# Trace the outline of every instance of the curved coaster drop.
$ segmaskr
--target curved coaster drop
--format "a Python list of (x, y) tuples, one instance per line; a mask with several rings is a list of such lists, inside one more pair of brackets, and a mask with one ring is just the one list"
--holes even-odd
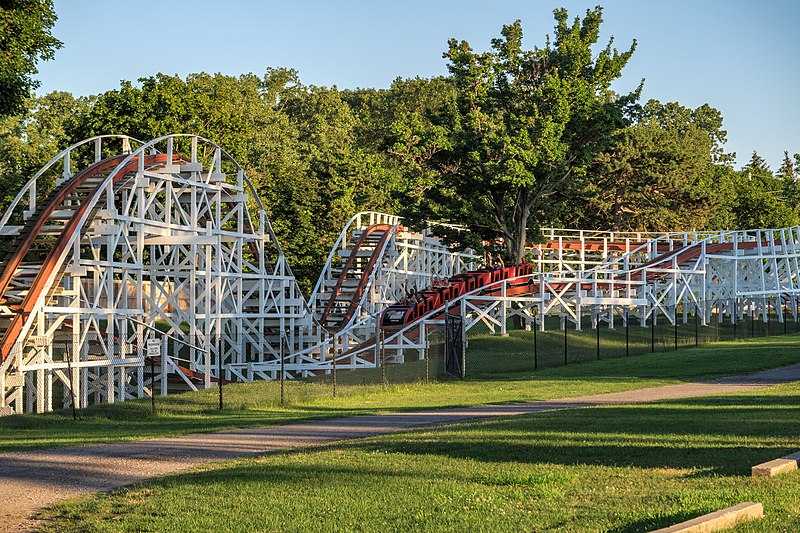
[[(300, 290), (271, 227), (265, 209), (241, 166), (218, 145), (195, 135), (168, 135), (144, 143), (125, 136), (98, 136), (65, 148), (27, 182), (0, 219), (0, 412), (49, 412), (53, 407), (119, 401), (170, 391), (209, 387), (221, 372), (226, 380), (274, 379), (283, 354), (292, 377), (312, 374), (327, 357), (344, 352), (374, 333), (376, 314), (393, 301), (393, 280), (412, 283), (414, 289), (428, 283), (430, 276), (448, 276), (474, 266), (474, 256), (452, 253), (428, 237), (401, 230), (396, 217), (374, 213), (357, 214), (342, 234), (309, 305)], [(352, 257), (346, 258), (353, 232), (359, 235)], [(147, 355), (159, 369), (155, 374), (144, 367)], [(353, 358), (352, 368), (370, 363)]]

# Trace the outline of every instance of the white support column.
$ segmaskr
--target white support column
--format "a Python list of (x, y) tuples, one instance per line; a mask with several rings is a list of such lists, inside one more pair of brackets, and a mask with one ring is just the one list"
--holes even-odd
[(500, 325), (500, 332), (501, 336), (508, 336), (507, 328), (508, 314), (508, 310), (509, 304), (507, 290), (507, 282), (504, 280), (501, 285), (501, 294), (502, 302), (501, 300)]

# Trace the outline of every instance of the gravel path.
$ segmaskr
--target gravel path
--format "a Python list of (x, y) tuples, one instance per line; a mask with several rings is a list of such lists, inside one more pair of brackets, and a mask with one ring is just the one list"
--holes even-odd
[(324, 445), (335, 441), (403, 431), (414, 428), (476, 419), (527, 414), (563, 409), (609, 404), (634, 403), (734, 393), (785, 382), (800, 380), (800, 363), (790, 366), (739, 376), (724, 378), (711, 382), (699, 382), (646, 388), (616, 393), (602, 394), (521, 404), (491, 405), (340, 418), (261, 428), (251, 428), (114, 444), (101, 444), (0, 454), (0, 531), (19, 531), (35, 527), (35, 522), (28, 518), (35, 510), (67, 498), (98, 491), (109, 490), (151, 478), (177, 472), (211, 462), (298, 448)]

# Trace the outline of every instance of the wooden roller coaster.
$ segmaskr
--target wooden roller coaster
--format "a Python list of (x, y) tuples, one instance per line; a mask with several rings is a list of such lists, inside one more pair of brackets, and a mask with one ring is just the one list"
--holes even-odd
[[(281, 371), (293, 379), (329, 371), (334, 361), (342, 368), (374, 367), (384, 360), (374, 357), (377, 337), (389, 361), (401, 363), (408, 349), (425, 356), (427, 335), (442, 325), (445, 310), (463, 318), (466, 332), (479, 322), (502, 334), (513, 317), (527, 326), (544, 327), (543, 315), (558, 316), (563, 327), (589, 327), (620, 321), (685, 320), (677, 310), (692, 305), (704, 323), (727, 315), (734, 321), (745, 312), (766, 317), (771, 305), (781, 321), (787, 312), (796, 316), (800, 281), (800, 228), (678, 233), (611, 232), (545, 228), (543, 242), (531, 245), (524, 263), (499, 267), (484, 265), (476, 254), (451, 250), (427, 229), (411, 230), (397, 216), (372, 212), (358, 213), (346, 223), (330, 253), (310, 298), (303, 297), (259, 198), (241, 166), (218, 145), (193, 135), (169, 135), (143, 143), (124, 136), (98, 136), (64, 149), (27, 182), (0, 219), (0, 412), (48, 411), (59, 405), (118, 401), (188, 388), (209, 387), (213, 380), (275, 379)], [(145, 361), (157, 362), (158, 373), (145, 372)]]

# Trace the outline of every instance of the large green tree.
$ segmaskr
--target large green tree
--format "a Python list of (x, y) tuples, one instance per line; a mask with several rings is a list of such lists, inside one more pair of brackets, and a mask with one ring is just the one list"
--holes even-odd
[(618, 131), (612, 146), (598, 155), (589, 171), (590, 178), (578, 195), (559, 199), (564, 214), (558, 219), (562, 224), (572, 227), (603, 228), (624, 230), (661, 231), (713, 227), (732, 227), (733, 218), (727, 206), (733, 194), (730, 182), (730, 163), (733, 155), (723, 152), (727, 133), (722, 128), (722, 114), (707, 104), (692, 110), (675, 102), (665, 103), (650, 99), (638, 115), (635, 123)]
[(783, 159), (775, 177), (781, 181), (782, 191), (782, 197), (785, 203), (797, 213), (800, 213), (800, 153), (795, 153), (793, 158), (790, 157), (788, 151), (785, 151)]
[(91, 107), (76, 138), (107, 132), (124, 132), (144, 140), (174, 132), (192, 132), (217, 141), (244, 165), (262, 200), (290, 263), (304, 289), (312, 286), (328, 252), (347, 218), (361, 209), (393, 210), (392, 196), (397, 171), (387, 167), (388, 157), (370, 146), (359, 146), (359, 120), (338, 89), (304, 86), (294, 70), (270, 69), (261, 77), (250, 74), (239, 76), (191, 74), (185, 78), (161, 74), (140, 79), (138, 84), (123, 82), (119, 88), (99, 95), (91, 101)]
[(515, 262), (522, 259), (530, 231), (553, 219), (552, 198), (578, 187), (595, 155), (609, 144), (613, 132), (626, 125), (626, 116), (639, 97), (639, 89), (622, 97), (613, 92), (610, 85), (620, 77), (635, 48), (635, 43), (620, 53), (610, 42), (596, 54), (592, 52), (601, 32), (602, 10), (599, 6), (570, 22), (566, 9), (555, 10), (554, 37), (541, 48), (523, 49), (521, 22), (503, 26), (501, 38), (492, 39), (491, 50), (477, 53), (467, 42), (451, 39), (445, 55), (454, 89), (453, 105), (443, 105), (435, 112), (396, 125), (397, 140), (394, 149), (415, 175), (407, 186), (416, 218), (433, 218), (465, 226), (482, 239), (502, 239), (506, 256)]
[[(610, 43), (597, 49), (603, 12), (598, 7), (571, 22), (565, 10), (555, 10), (555, 33), (541, 48), (524, 49), (520, 22), (506, 26), (487, 52), (475, 52), (466, 42), (451, 40), (445, 54), (450, 74), (442, 77), (397, 79), (388, 88), (347, 90), (303, 85), (294, 69), (268, 69), (265, 75), (226, 76), (197, 73), (184, 77), (155, 74), (92, 97), (78, 99), (63, 91), (36, 98), (26, 88), (17, 113), (0, 118), (0, 207), (4, 206), (26, 179), (63, 146), (93, 134), (125, 133), (145, 140), (171, 132), (195, 133), (218, 141), (243, 164), (254, 183), (301, 285), (309, 289), (344, 221), (356, 211), (370, 209), (394, 211), (403, 208), (410, 221), (437, 220), (468, 227), (467, 233), (440, 226), (438, 231), (463, 246), (501, 243), (503, 254), (517, 261), (539, 225), (562, 224), (601, 228), (662, 229), (779, 226), (797, 222), (799, 156), (786, 157), (776, 176), (759, 157), (739, 172), (732, 167), (732, 157), (724, 151), (725, 134), (720, 113), (708, 105), (694, 109), (652, 101), (640, 108), (637, 90), (623, 97), (611, 90), (635, 48), (619, 52)], [(28, 65), (28, 82), (38, 59), (49, 57), (59, 44), (47, 35), (54, 19), (50, 2), (1, 2), (0, 54), (27, 51), (30, 62), (3, 62), (1, 75)], [(22, 7), (30, 8), (30, 21), (19, 17)], [(17, 44), (12, 45), (8, 28), (13, 28)]]
[(62, 44), (59, 40), (52, 36), (51, 31), (57, 19), (52, 0), (1, 0), (0, 5), (0, 117), (21, 114), (25, 111), (25, 102), (31, 91), (37, 87), (39, 83), (31, 77), (36, 74), (38, 61), (51, 59), (56, 51)]
[(734, 215), (737, 227), (742, 229), (787, 227), (796, 224), (800, 221), (798, 216), (797, 205), (791, 205), (784, 196), (784, 182), (778, 177), (774, 176), (765, 160), (754, 151), (749, 162), (737, 173), (734, 181), (735, 195), (731, 208)]

